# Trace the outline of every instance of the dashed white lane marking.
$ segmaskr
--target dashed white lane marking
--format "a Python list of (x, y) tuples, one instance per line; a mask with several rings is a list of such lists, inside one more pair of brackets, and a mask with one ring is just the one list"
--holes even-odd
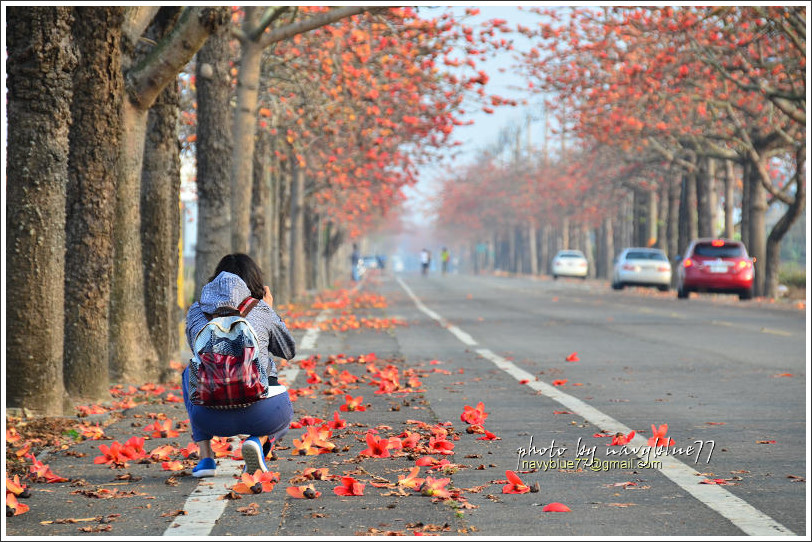
[[(640, 449), (639, 458), (660, 461), (662, 465), (660, 472), (685, 491), (716, 512), (730, 521), (747, 535), (758, 536), (794, 535), (794, 533), (745, 501), (733, 495), (722, 487), (716, 485), (700, 484), (700, 473), (670, 456), (663, 455), (655, 458), (649, 458), (643, 450), (647, 445), (647, 440), (638, 435), (630, 443), (629, 449)], [(519, 381), (528, 380), (527, 385), (561, 404), (590, 423), (610, 433), (621, 432), (628, 435), (631, 429), (595, 408), (547, 383), (537, 380), (536, 376), (518, 367), (509, 361), (485, 348), (478, 348), (476, 352)], [(409, 287), (398, 276), (397, 281), (415, 303), (420, 310), (443, 325), (450, 330), (447, 321), (438, 314), (425, 307)], [(466, 333), (465, 335), (475, 344), (477, 343)]]

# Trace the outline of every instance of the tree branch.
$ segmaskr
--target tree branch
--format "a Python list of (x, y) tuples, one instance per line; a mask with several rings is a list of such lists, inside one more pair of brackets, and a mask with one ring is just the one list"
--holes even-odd
[(329, 10), (330, 11), (274, 29), (270, 33), (263, 34), (259, 41), (262, 48), (264, 48), (272, 44), (315, 29), (335, 22), (344, 18), (353, 16), (367, 11), (374, 12), (389, 9), (385, 7), (345, 6)]
[(144, 60), (125, 74), (125, 83), (130, 101), (141, 109), (148, 109), (169, 82), (173, 81), (182, 68), (188, 63), (215, 29), (228, 21), (228, 7), (193, 7), (184, 9), (177, 24), (166, 38), (162, 39)]

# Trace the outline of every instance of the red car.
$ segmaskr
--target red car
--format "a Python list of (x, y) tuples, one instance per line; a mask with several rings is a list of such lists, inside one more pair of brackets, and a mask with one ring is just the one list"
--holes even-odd
[(725, 239), (703, 239), (692, 240), (677, 270), (677, 286), (678, 298), (687, 298), (692, 291), (701, 292), (714, 292), (737, 293), (742, 300), (752, 299), (755, 268), (753, 259), (749, 257), (743, 242)]

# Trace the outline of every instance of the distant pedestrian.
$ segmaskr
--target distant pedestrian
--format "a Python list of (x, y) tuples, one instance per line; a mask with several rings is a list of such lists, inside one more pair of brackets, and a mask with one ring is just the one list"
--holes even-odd
[(189, 346), (194, 351), (197, 336), (215, 313), (219, 314), (222, 309), (236, 314), (241, 306), (253, 306), (244, 317), (253, 329), (257, 339), (261, 379), (267, 378), (267, 388), (262, 399), (247, 405), (228, 408), (212, 408), (193, 403), (189, 391), (190, 367), (185, 368), (182, 376), (183, 398), (189, 416), (192, 436), (200, 451), (200, 461), (193, 471), (194, 478), (215, 476), (216, 467), (210, 441), (214, 436), (227, 437), (243, 434), (250, 435), (241, 445), (247, 473), (253, 474), (256, 470), (267, 471), (265, 460), (275, 444), (288, 432), (293, 415), (293, 407), (286, 387), (278, 383), (277, 370), (272, 354), (289, 360), (295, 356), (295, 342), (284, 322), (273, 309), (273, 297), (268, 286), (264, 285), (261, 270), (247, 254), (229, 254), (221, 259), (209, 282), (202, 288), (200, 300), (189, 307), (186, 319), (186, 335)]
[(352, 281), (357, 282), (359, 279), (359, 265), (361, 259), (357, 244), (353, 242), (353, 250), (350, 257), (351, 261), (351, 275)]
[(429, 268), (431, 256), (429, 251), (424, 248), (421, 252), (420, 256), (421, 266), (421, 272), (423, 276), (427, 276)]
[(442, 274), (444, 275), (447, 273), (449, 264), (450, 254), (447, 248), (443, 246), (441, 253), (441, 264)]

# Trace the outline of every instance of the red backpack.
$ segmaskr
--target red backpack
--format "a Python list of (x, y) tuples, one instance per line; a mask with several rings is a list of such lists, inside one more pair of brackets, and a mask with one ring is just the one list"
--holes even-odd
[(188, 385), (190, 399), (193, 404), (220, 409), (245, 407), (266, 397), (268, 389), (268, 379), (266, 370), (259, 359), (259, 342), (255, 331), (245, 318), (259, 300), (249, 296), (240, 305), (238, 309), (222, 308), (213, 314), (206, 314), (208, 322), (195, 337), (193, 348), (193, 357), (190, 361)]

